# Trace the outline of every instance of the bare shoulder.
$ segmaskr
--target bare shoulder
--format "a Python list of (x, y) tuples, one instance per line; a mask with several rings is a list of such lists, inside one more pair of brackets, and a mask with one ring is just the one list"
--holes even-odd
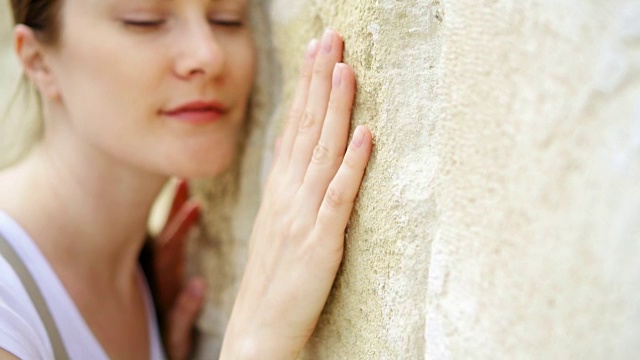
[(0, 360), (19, 360), (17, 357), (12, 354), (1, 348), (0, 349)]

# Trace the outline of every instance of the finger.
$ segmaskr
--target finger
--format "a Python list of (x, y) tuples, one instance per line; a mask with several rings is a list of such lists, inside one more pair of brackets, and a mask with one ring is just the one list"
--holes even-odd
[(160, 249), (164, 247), (168, 247), (174, 250), (177, 247), (181, 247), (187, 237), (188, 232), (197, 222), (200, 212), (200, 205), (194, 199), (183, 204), (176, 214), (172, 217), (158, 236), (158, 240), (156, 242), (156, 249)]
[(185, 257), (187, 234), (196, 221), (199, 215), (199, 206), (197, 202), (193, 201), (188, 201), (180, 210), (177, 214), (158, 237), (158, 241), (155, 242), (153, 266), (155, 270), (158, 293), (158, 301), (161, 310), (166, 311), (174, 303), (183, 282), (185, 269)]
[[(357, 194), (365, 172), (366, 166), (370, 156), (372, 143), (372, 138), (369, 129), (365, 126), (358, 126), (342, 163), (335, 177), (331, 182), (328, 188), (319, 211), (316, 226), (317, 230), (328, 238), (343, 239), (344, 230), (350, 217)], [(336, 245), (341, 247), (341, 243)]]
[(178, 299), (171, 312), (168, 326), (167, 347), (171, 359), (187, 359), (191, 351), (191, 347), (193, 338), (193, 331), (197, 316), (203, 305), (204, 301), (205, 284), (202, 279), (198, 278), (189, 281), (188, 286), (183, 290)]
[(270, 173), (271, 171), (272, 173), (276, 166), (278, 159), (280, 156), (281, 151), (282, 147), (282, 137), (277, 137), (275, 141), (272, 161), (270, 167)]
[(341, 61), (343, 46), (342, 39), (334, 30), (327, 30), (323, 36), (314, 64), (313, 73), (309, 90), (308, 99), (303, 116), (298, 127), (289, 167), (289, 173), (293, 182), (297, 183), (301, 182), (307, 170), (313, 150), (318, 141), (324, 121), (330, 96), (333, 70), (337, 62)]
[(341, 63), (335, 65), (333, 76), (332, 90), (327, 113), (320, 138), (313, 152), (312, 159), (304, 179), (303, 188), (308, 207), (312, 213), (311, 215), (315, 218), (330, 181), (334, 178), (344, 156), (346, 148), (351, 114), (355, 93), (355, 77), (351, 68), (345, 64)]
[(313, 39), (308, 45), (305, 54), (305, 59), (302, 68), (291, 109), (288, 115), (287, 121), (282, 139), (281, 154), (278, 158), (283, 165), (287, 166), (293, 146), (299, 122), (302, 117), (307, 100), (309, 86), (311, 81), (313, 66), (318, 49), (319, 43), (317, 39)]
[(275, 141), (274, 148), (274, 160), (277, 159), (280, 154), (280, 153), (282, 146), (282, 137), (277, 137)]
[(182, 206), (187, 200), (189, 196), (188, 184), (185, 179), (179, 179), (173, 199), (171, 207), (167, 217), (167, 223), (171, 221), (171, 220), (177, 213)]

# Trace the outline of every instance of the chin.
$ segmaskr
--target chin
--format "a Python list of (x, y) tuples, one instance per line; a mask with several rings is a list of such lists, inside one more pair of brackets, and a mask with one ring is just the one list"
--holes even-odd
[(183, 168), (176, 172), (170, 175), (175, 177), (187, 179), (192, 179), (213, 178), (221, 175), (233, 168), (232, 163), (222, 166), (208, 167), (198, 166)]
[(245, 141), (245, 137), (242, 129), (231, 127), (221, 130), (215, 127), (212, 131), (205, 129), (199, 133), (189, 132), (186, 137), (182, 134), (172, 137), (165, 141), (160, 142), (156, 140), (144, 152), (149, 165), (153, 164), (153, 168), (159, 173), (165, 176), (172, 176), (189, 179), (198, 178), (209, 178), (221, 175), (233, 168), (237, 167), (236, 163), (241, 159)]
[(168, 169), (168, 175), (186, 179), (209, 178), (221, 175), (234, 168), (238, 160), (237, 151), (230, 151), (226, 153), (221, 153), (220, 150), (212, 153), (213, 156), (197, 156), (186, 158), (171, 165), (171, 169)]

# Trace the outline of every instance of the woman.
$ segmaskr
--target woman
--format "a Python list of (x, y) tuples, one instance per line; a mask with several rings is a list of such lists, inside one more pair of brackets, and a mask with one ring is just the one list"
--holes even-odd
[[(255, 56), (247, 23), (248, 3), (244, 0), (85, 0), (13, 1), (16, 51), (24, 72), (40, 93), (45, 129), (43, 138), (25, 159), (0, 174), (1, 233), (15, 247), (40, 287), (70, 358), (162, 358), (146, 286), (137, 265), (149, 207), (162, 185), (171, 175), (188, 178), (216, 175), (232, 162), (244, 119), (253, 76)], [(349, 119), (355, 85), (352, 69), (341, 63), (342, 43), (336, 32), (328, 31), (319, 42), (310, 42), (297, 94), (252, 234), (249, 259), (224, 340), (221, 358), (294, 358), (310, 336), (328, 294), (342, 256), (344, 231), (371, 149), (371, 135), (365, 127), (358, 127), (347, 149)], [(0, 358), (52, 358), (51, 343), (39, 317), (16, 274), (3, 262), (0, 325)]]
[[(247, 0), (49, 0), (39, 1), (13, 0), (15, 49), (26, 76), (39, 91), (45, 127), (44, 136), (25, 159), (0, 173), (0, 205), (1, 212), (0, 231), (27, 265), (44, 298), (69, 356), (74, 359), (138, 359), (163, 357), (146, 286), (137, 264), (150, 205), (169, 176), (189, 178), (219, 174), (233, 161), (244, 118), (254, 71), (254, 50), (247, 22)], [(252, 233), (249, 258), (222, 347), (221, 358), (293, 358), (299, 353), (313, 330), (342, 258), (344, 232), (371, 150), (371, 133), (364, 127), (358, 127), (347, 147), (350, 110), (353, 102), (355, 83), (353, 71), (341, 62), (342, 42), (338, 34), (328, 30), (319, 41), (310, 42), (296, 95)], [(39, 316), (12, 267), (0, 260), (3, 277), (0, 292), (0, 359), (29, 358), (53, 358), (52, 344)]]

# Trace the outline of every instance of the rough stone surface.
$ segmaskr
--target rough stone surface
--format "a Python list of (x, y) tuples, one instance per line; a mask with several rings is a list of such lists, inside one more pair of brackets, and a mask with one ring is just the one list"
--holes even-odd
[[(368, 124), (375, 136), (375, 149), (348, 232), (344, 262), (317, 330), (302, 357), (306, 359), (465, 359), (602, 358), (633, 359), (640, 358), (640, 164), (640, 4), (634, 0), (440, 0), (274, 0), (254, 3), (256, 36), (261, 58), (248, 135), (240, 163), (219, 179), (196, 182), (196, 193), (206, 204), (205, 218), (191, 250), (192, 271), (205, 272), (210, 282), (209, 303), (199, 325), (205, 333), (197, 357), (210, 360), (217, 352), (245, 260), (246, 246), (273, 140), (289, 104), (305, 44), (329, 26), (344, 34), (346, 46), (345, 60), (356, 69), (359, 90), (352, 124)], [(4, 100), (6, 47), (2, 48), (1, 96)]]
[(441, 110), (437, 127), (439, 167), (435, 186), (438, 222), (429, 260), (429, 288), (425, 337), (427, 358), (606, 358), (631, 359), (640, 357), (640, 249), (640, 54), (640, 4), (636, 1), (574, 1), (568, 0), (506, 1), (464, 1), (443, 1), (444, 19), (440, 80)]

